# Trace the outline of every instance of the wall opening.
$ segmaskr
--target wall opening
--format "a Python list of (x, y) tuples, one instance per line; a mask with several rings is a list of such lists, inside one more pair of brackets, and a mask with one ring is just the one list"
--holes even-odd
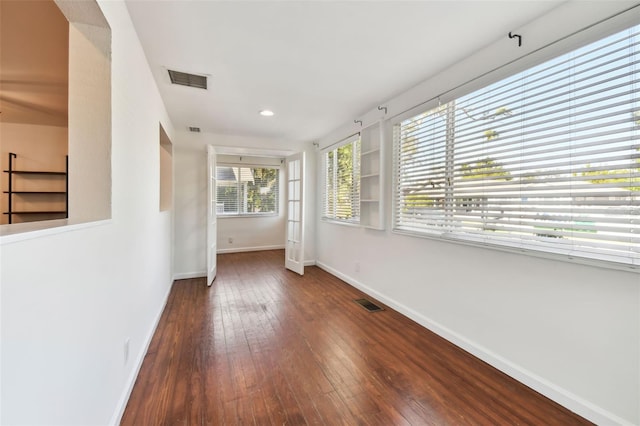
[[(66, 160), (68, 149), (69, 23), (53, 0), (24, 2), (12, 1), (0, 3), (0, 67), (2, 75), (0, 82), (0, 162), (3, 171), (0, 178), (2, 214), (0, 218), (0, 224), (30, 222), (65, 218), (67, 198), (66, 189)], [(9, 153), (13, 153), (11, 164), (14, 172), (9, 175)], [(26, 171), (53, 172), (59, 173), (22, 173)]]
[[(12, 208), (27, 212), (20, 215), (12, 215), (12, 223), (49, 220), (69, 217), (68, 224), (111, 218), (111, 30), (96, 1), (73, 2), (53, 0), (36, 1), (1, 1), (1, 50), (0, 65), (2, 77), (0, 84), (0, 160), (3, 170), (7, 170), (10, 152), (15, 153), (13, 168), (30, 171), (68, 172), (64, 174), (18, 176), (12, 180), (12, 189), (21, 194), (8, 194), (8, 172), (1, 173), (2, 197), (0, 204), (3, 213), (7, 211), (10, 195)], [(32, 211), (54, 211), (65, 210), (64, 214), (35, 215)], [(8, 214), (2, 214), (1, 224), (9, 223)], [(60, 226), (58, 220), (49, 226)], [(13, 233), (3, 227), (2, 233)]]

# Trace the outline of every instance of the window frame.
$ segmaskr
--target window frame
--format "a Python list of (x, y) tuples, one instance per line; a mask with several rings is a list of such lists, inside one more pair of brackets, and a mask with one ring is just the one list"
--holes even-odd
[[(275, 204), (275, 211), (262, 213), (258, 212), (244, 213), (220, 213), (216, 212), (216, 216), (220, 219), (231, 218), (253, 218), (278, 217), (282, 214), (281, 209), (281, 203), (283, 194), (282, 189), (283, 166), (274, 165), (241, 163), (221, 162), (216, 164), (216, 174), (219, 167), (243, 168), (254, 169), (270, 169), (277, 170), (277, 190)], [(221, 179), (216, 179), (216, 204), (218, 201), (218, 185)], [(238, 198), (240, 193), (238, 192)]]
[[(321, 164), (322, 188), (320, 208), (320, 215), (321, 221), (349, 226), (360, 226), (361, 217), (360, 213), (361, 181), (360, 173), (361, 153), (361, 133), (358, 132), (322, 149), (321, 151)], [(334, 163), (337, 163), (338, 150), (350, 144), (353, 146), (352, 151), (353, 159), (358, 161), (353, 168), (351, 175), (352, 185), (354, 185), (350, 198), (351, 208), (358, 212), (349, 218), (342, 218), (336, 217), (337, 207), (335, 197), (333, 201), (334, 211), (332, 216), (327, 216), (329, 187), (329, 183), (327, 178), (328, 172), (327, 158), (329, 153), (334, 153)], [(338, 191), (335, 186), (331, 192), (337, 195)], [(334, 180), (337, 176), (338, 170), (334, 168)]]
[[(391, 233), (396, 234), (470, 246), (494, 249), (499, 251), (524, 254), (536, 257), (558, 260), (566, 260), (577, 263), (635, 272), (640, 272), (640, 265), (632, 254), (630, 263), (609, 259), (604, 255), (597, 254), (592, 257), (579, 254), (568, 253), (551, 243), (548, 247), (525, 244), (520, 238), (509, 241), (487, 238), (467, 238), (464, 233), (448, 232), (433, 232), (403, 229), (398, 229), (398, 214), (401, 207), (399, 193), (400, 143), (396, 134), (396, 127), (406, 120), (444, 105), (496, 83), (499, 83), (516, 75), (592, 43), (602, 40), (620, 31), (625, 31), (625, 28), (610, 29), (603, 31), (586, 40), (582, 37), (570, 44), (562, 43), (562, 49), (554, 49), (551, 53), (546, 49), (533, 55), (513, 62), (471, 80), (467, 83), (458, 86), (437, 98), (433, 98), (390, 119), (386, 123), (392, 135), (392, 175)], [(638, 26), (634, 25), (627, 25), (626, 31)], [(532, 60), (533, 56), (538, 60)]]

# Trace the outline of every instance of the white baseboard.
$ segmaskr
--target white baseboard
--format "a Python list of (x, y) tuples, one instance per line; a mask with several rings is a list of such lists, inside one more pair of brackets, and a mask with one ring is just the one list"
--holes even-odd
[(316, 260), (317, 266), (376, 299), (475, 356), (522, 383), (561, 405), (596, 424), (605, 425), (615, 425), (632, 426), (632, 423), (586, 400), (508, 360), (467, 338), (453, 331), (420, 313), (375, 290), (321, 262)]
[(115, 426), (119, 425), (125, 410), (132, 391), (153, 337), (165, 308), (173, 285), (173, 280), (168, 288), (163, 301), (150, 330), (146, 337), (141, 350), (136, 358), (134, 367), (126, 383), (124, 391), (119, 400), (112, 418), (109, 424)]
[(272, 250), (283, 249), (286, 247), (283, 245), (270, 245), (268, 246), (247, 247), (243, 247), (220, 249), (216, 252), (219, 254), (232, 253), (244, 252), (259, 251)]
[(314, 260), (305, 260), (304, 262), (304, 266), (314, 266), (316, 265), (316, 261)]
[(205, 269), (203, 271), (180, 273), (178, 273), (174, 274), (173, 279), (176, 280), (207, 277), (207, 273)]

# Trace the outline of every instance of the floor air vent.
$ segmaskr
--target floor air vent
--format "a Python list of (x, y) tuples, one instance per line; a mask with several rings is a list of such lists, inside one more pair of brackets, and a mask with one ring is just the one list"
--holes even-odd
[(366, 309), (366, 310), (370, 312), (374, 312), (383, 311), (384, 309), (370, 301), (366, 299), (356, 299), (355, 302), (359, 304)]

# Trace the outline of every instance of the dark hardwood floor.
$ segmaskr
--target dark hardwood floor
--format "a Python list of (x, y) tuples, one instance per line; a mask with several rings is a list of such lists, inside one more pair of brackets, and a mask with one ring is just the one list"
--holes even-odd
[(392, 310), (370, 313), (354, 302), (362, 293), (316, 267), (307, 267), (304, 278), (284, 269), (284, 255), (282, 250), (219, 255), (218, 277), (211, 288), (206, 287), (204, 279), (181, 280), (174, 283), (168, 302), (143, 364), (122, 420), (121, 425), (560, 425), (590, 424), (584, 420)]

